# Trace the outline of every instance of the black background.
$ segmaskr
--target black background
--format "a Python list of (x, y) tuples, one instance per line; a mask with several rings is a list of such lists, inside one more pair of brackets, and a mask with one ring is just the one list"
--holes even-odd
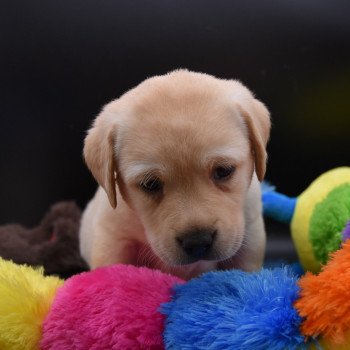
[(348, 1), (295, 0), (265, 1), (178, 0), (126, 1), (81, 0), (57, 1), (1, 1), (0, 24), (0, 224), (12, 222), (34, 225), (53, 202), (65, 199), (75, 199), (83, 208), (97, 187), (84, 164), (81, 154), (84, 135), (94, 117), (104, 104), (148, 77), (181, 67), (213, 74), (219, 77), (240, 79), (269, 107), (273, 121), (267, 178), (277, 185), (279, 190), (290, 195), (298, 195), (319, 174), (331, 168), (349, 163), (350, 132), (350, 6)]

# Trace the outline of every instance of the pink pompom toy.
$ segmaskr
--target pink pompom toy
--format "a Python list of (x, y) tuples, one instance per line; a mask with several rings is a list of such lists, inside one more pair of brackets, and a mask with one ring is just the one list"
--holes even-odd
[(139, 349), (146, 349), (159, 350), (164, 348), (162, 336), (164, 324), (164, 317), (158, 310), (161, 304), (171, 300), (171, 291), (175, 284), (185, 283), (180, 278), (154, 270), (125, 265), (116, 265), (99, 269), (72, 277), (58, 291), (51, 309), (43, 325), (43, 334), (40, 346), (41, 350), (72, 350)]

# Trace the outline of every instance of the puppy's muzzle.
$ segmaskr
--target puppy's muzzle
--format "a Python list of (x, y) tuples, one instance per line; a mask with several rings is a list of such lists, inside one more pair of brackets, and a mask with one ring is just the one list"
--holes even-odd
[(176, 238), (177, 242), (179, 243), (181, 247), (188, 257), (192, 260), (198, 260), (206, 258), (210, 254), (217, 232), (215, 229), (209, 228), (197, 228), (186, 232)]

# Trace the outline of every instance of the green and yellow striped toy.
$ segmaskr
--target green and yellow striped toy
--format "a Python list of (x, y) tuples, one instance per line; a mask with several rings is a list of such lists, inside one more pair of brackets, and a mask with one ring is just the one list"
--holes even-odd
[(263, 185), (263, 199), (264, 215), (271, 217), (285, 223), (290, 223), (292, 237), (301, 263), (304, 269), (316, 273), (320, 271), (322, 265), (326, 264), (328, 259), (329, 253), (333, 252), (340, 248), (342, 241), (350, 237), (350, 167), (339, 167), (323, 174), (311, 183), (311, 184), (301, 195), (296, 198), (291, 198), (275, 191), (273, 187)]

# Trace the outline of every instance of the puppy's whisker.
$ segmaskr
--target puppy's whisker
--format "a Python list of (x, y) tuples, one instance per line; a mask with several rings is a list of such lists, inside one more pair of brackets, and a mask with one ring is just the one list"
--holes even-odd
[(145, 247), (143, 246), (142, 246), (137, 257), (137, 259), (136, 264), (139, 265), (143, 265), (145, 257), (147, 254), (148, 253)]
[(222, 248), (220, 247), (216, 249), (216, 253), (215, 254), (218, 259), (221, 259), (219, 258), (225, 255)]
[(137, 259), (137, 265), (139, 266), (143, 266), (152, 267), (156, 265), (157, 265), (157, 258), (148, 247), (144, 246), (142, 246), (139, 252)]
[(160, 268), (159, 263), (159, 258), (154, 254), (150, 251), (148, 253), (148, 266), (155, 269)]
[(250, 245), (245, 242), (242, 242), (241, 245), (241, 247), (246, 248), (250, 246)]

